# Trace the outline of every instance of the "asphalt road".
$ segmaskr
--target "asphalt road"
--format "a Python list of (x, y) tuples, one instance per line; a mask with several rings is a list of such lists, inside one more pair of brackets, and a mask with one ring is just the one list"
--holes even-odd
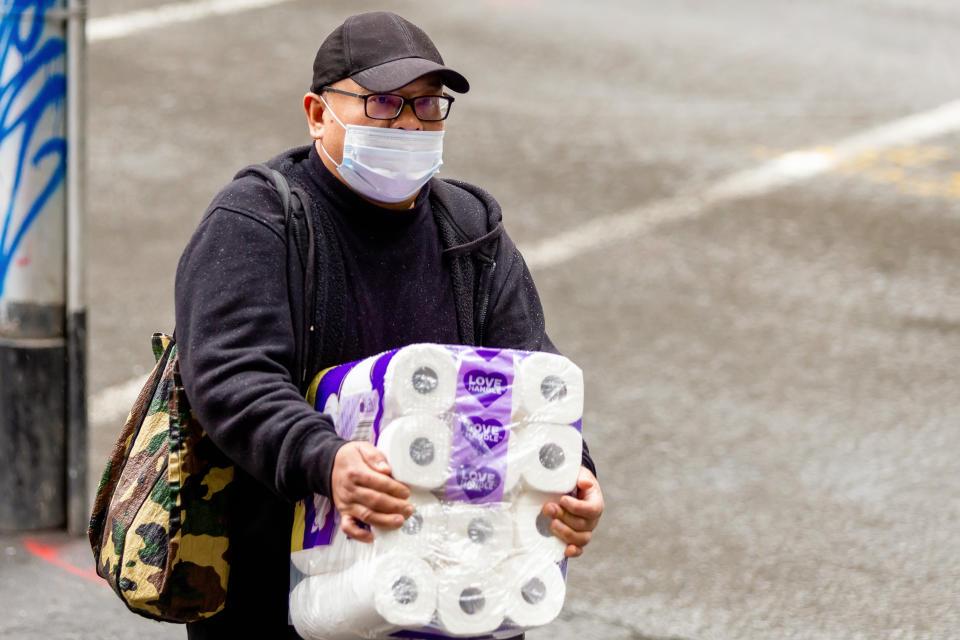
[[(958, 475), (960, 324), (960, 133), (954, 128), (921, 140), (859, 154), (814, 177), (708, 206), (534, 269), (554, 342), (585, 369), (588, 396), (584, 432), (597, 461), (608, 510), (586, 555), (571, 564), (567, 604), (557, 623), (529, 634), (531, 640), (678, 638), (960, 638), (960, 479)], [(839, 140), (960, 98), (960, 7), (950, 0), (813, 0), (650, 1), (492, 0), (385, 3), (299, 0), (274, 7), (147, 30), (127, 38), (91, 43), (89, 54), (89, 274), (92, 390), (113, 387), (148, 371), (150, 333), (172, 327), (172, 286), (177, 258), (207, 202), (237, 169), (307, 140), (300, 105), (320, 38), (350, 13), (386, 6), (422, 25), (433, 37), (449, 63), (469, 77), (473, 91), (457, 99), (447, 133), (443, 174), (483, 185), (503, 204), (508, 230), (523, 248), (611, 215), (680, 197), (698, 197), (718, 181), (795, 149), (830, 148)], [(183, 631), (130, 616), (106, 589), (89, 579), (89, 555), (81, 541), (47, 534), (0, 537), (0, 638), (175, 638)], [(98, 414), (91, 431), (91, 481), (97, 476), (123, 416)], [(145, 0), (98, 0), (94, 17), (155, 6)], [(27, 540), (49, 544), (60, 565), (41, 560), (24, 545)]]

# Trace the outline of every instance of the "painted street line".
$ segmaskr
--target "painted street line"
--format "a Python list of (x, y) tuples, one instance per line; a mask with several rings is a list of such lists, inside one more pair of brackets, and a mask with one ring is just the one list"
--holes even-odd
[[(754, 168), (738, 172), (713, 184), (698, 194), (677, 196), (656, 201), (616, 214), (600, 217), (540, 242), (520, 248), (531, 269), (544, 269), (564, 263), (583, 254), (651, 232), (664, 224), (701, 217), (718, 204), (767, 194), (835, 170), (865, 154), (880, 152), (892, 148), (914, 144), (960, 130), (960, 99), (939, 107), (894, 121), (841, 140), (830, 147), (819, 147), (785, 153)], [(130, 408), (143, 382), (139, 377), (106, 389), (90, 398), (90, 421), (94, 424), (121, 419)]]
[(28, 552), (42, 560), (76, 576), (101, 584), (106, 584), (92, 566), (83, 567), (79, 567), (72, 564), (63, 559), (60, 554), (60, 548), (54, 545), (46, 544), (30, 539), (25, 539), (22, 544)]
[(664, 224), (701, 217), (718, 204), (767, 194), (835, 170), (865, 154), (917, 143), (960, 130), (960, 99), (925, 112), (918, 113), (877, 127), (844, 139), (829, 147), (820, 147), (789, 152), (751, 169), (736, 173), (711, 185), (698, 194), (677, 196), (642, 205), (634, 209), (593, 219), (588, 223), (533, 244), (522, 246), (521, 250), (531, 269), (543, 269), (563, 263), (585, 253), (650, 232)]
[[(858, 158), (864, 154), (917, 143), (960, 130), (960, 99), (934, 109), (907, 117), (841, 140), (832, 146), (795, 151), (783, 154), (754, 168), (736, 173), (713, 184), (698, 194), (677, 196), (652, 202), (630, 210), (598, 218), (537, 243), (520, 247), (530, 269), (544, 269), (561, 264), (581, 255), (655, 230), (662, 225), (682, 220), (692, 220), (704, 215), (713, 207), (722, 203), (762, 195), (822, 175)], [(143, 382), (143, 378), (136, 378), (106, 389), (91, 397), (90, 421), (95, 424), (121, 419), (130, 408)]]
[(126, 37), (144, 31), (179, 23), (198, 20), (213, 16), (220, 16), (287, 3), (292, 0), (204, 0), (197, 2), (185, 2), (162, 5), (149, 9), (100, 17), (88, 20), (86, 30), (88, 42), (93, 43)]

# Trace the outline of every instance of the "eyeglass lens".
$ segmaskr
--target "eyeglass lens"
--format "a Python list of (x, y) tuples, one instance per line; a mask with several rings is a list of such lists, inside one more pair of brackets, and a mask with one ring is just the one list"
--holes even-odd
[[(366, 97), (366, 115), (371, 118), (378, 119), (393, 119), (399, 116), (404, 104), (404, 99), (400, 96), (389, 94), (373, 94)], [(433, 121), (442, 120), (448, 115), (450, 99), (440, 96), (422, 96), (413, 99), (412, 102), (415, 114), (419, 119), (426, 121)]]

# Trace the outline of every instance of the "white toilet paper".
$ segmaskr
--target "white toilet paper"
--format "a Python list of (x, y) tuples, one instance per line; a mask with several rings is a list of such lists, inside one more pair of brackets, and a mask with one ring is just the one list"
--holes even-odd
[(451, 429), (447, 422), (437, 417), (426, 415), (411, 415), (395, 419), (387, 425), (379, 435), (377, 447), (383, 451), (391, 467), (393, 477), (399, 481), (411, 486), (431, 489), (443, 485), (448, 479), (452, 437)]
[(398, 554), (359, 563), (342, 572), (306, 577), (295, 585), (290, 595), (290, 619), (300, 636), (314, 640), (333, 640), (381, 637), (402, 627), (421, 627), (431, 622), (437, 603), (437, 579), (428, 563), (418, 558)]
[(338, 526), (333, 535), (330, 544), (317, 546), (291, 552), (291, 560), (295, 567), (302, 573), (313, 576), (341, 571), (356, 564), (371, 560), (374, 554), (373, 547), (369, 544), (363, 543), (348, 537)]
[(541, 423), (533, 423), (524, 427), (520, 435), (521, 445), (525, 451), (523, 458), (523, 480), (530, 489), (548, 493), (567, 493), (575, 487), (578, 473), (582, 460), (582, 436), (573, 426)]
[(290, 620), (300, 637), (311, 640), (355, 640), (359, 634), (368, 634), (385, 625), (383, 618), (378, 614), (374, 602), (374, 583), (369, 578), (372, 561), (353, 566), (345, 571), (305, 577), (293, 587), (289, 597), (289, 608)]
[(514, 537), (512, 515), (504, 503), (495, 503), (483, 505), (456, 502), (445, 504), (446, 530), (442, 559), (451, 562), (480, 563), (490, 566), (497, 564), (513, 551), (513, 541)]
[(527, 492), (519, 495), (513, 503), (512, 508), (514, 527), (514, 546), (526, 555), (540, 557), (549, 562), (558, 562), (564, 559), (566, 544), (553, 534), (550, 528), (551, 518), (542, 514), (543, 505), (549, 502), (558, 502), (561, 494), (552, 494), (536, 492)]
[(405, 554), (392, 554), (378, 558), (374, 575), (374, 598), (376, 610), (385, 621), (391, 624), (404, 627), (421, 627), (430, 623), (437, 608), (438, 582), (435, 573), (429, 564), (421, 558)]
[(507, 594), (507, 585), (501, 576), (500, 582), (490, 569), (478, 565), (462, 564), (445, 568), (438, 578), (437, 612), (440, 624), (450, 635), (478, 635), (491, 632), (499, 627), (504, 619)]
[(341, 384), (339, 396), (341, 400), (351, 395), (372, 391), (371, 372), (372, 368), (378, 357), (370, 357), (358, 362), (347, 374), (344, 378)]
[(386, 369), (384, 380), (384, 404), (385, 418), (393, 418), (417, 413), (440, 414), (451, 410), (456, 396), (458, 368), (453, 355), (448, 349), (437, 345), (427, 344), (418, 344), (402, 348), (393, 356)]
[(524, 418), (530, 421), (570, 424), (580, 419), (583, 412), (583, 395), (584, 391), (582, 370), (565, 357), (548, 353), (535, 353), (524, 358), (517, 367), (514, 383), (513, 402), (514, 422)]
[(510, 427), (506, 458), (506, 471), (503, 483), (503, 501), (510, 501), (515, 493), (521, 490), (520, 482), (525, 464), (524, 458), (528, 453), (524, 446), (521, 434), (524, 429), (523, 423), (512, 423)]
[(408, 501), (414, 506), (415, 512), (405, 520), (404, 525), (398, 529), (389, 529), (374, 527), (374, 548), (377, 555), (404, 554), (429, 559), (441, 553), (446, 527), (445, 514), (437, 497), (430, 493), (422, 490), (412, 492)]
[(515, 624), (522, 627), (543, 626), (556, 618), (562, 608), (565, 597), (565, 583), (559, 566), (538, 556), (519, 555), (504, 563), (502, 575), (509, 576), (510, 580), (506, 600), (506, 616)]
[(339, 402), (337, 394), (331, 394), (327, 399), (322, 413), (329, 415), (335, 426), (339, 423)]

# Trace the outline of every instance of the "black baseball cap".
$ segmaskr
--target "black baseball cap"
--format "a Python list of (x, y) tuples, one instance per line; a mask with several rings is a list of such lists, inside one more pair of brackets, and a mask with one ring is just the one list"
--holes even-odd
[(426, 33), (414, 24), (392, 12), (378, 11), (355, 15), (348, 18), (325, 39), (316, 54), (311, 92), (319, 93), (324, 86), (349, 77), (369, 91), (386, 92), (396, 90), (425, 75), (435, 73), (441, 76), (444, 86), (461, 94), (469, 91), (469, 83), (463, 75), (445, 65), (439, 52)]

